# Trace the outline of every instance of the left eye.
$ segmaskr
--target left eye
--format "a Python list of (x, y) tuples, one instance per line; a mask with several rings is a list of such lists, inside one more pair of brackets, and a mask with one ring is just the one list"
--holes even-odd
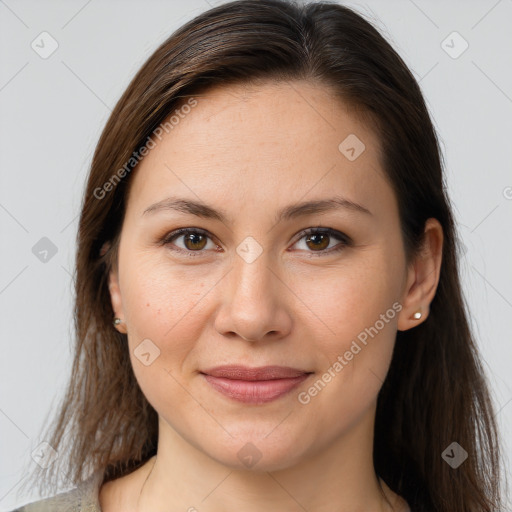
[[(301, 238), (295, 243), (298, 244), (301, 240), (305, 239), (304, 245), (306, 246), (306, 249), (313, 249), (313, 253), (317, 252), (324, 253), (329, 253), (339, 251), (350, 245), (351, 241), (347, 235), (329, 228), (325, 229), (309, 228)], [(330, 243), (333, 239), (337, 239), (341, 243), (335, 244), (333, 248)]]
[[(351, 239), (343, 233), (329, 228), (309, 228), (302, 233), (302, 237), (293, 244), (295, 246), (304, 239), (305, 250), (314, 253), (321, 253), (318, 255), (339, 251), (351, 244)], [(187, 256), (197, 256), (205, 249), (214, 249), (219, 247), (213, 241), (208, 233), (202, 230), (195, 228), (183, 228), (169, 234), (161, 241), (165, 245), (169, 245), (174, 250), (187, 253)], [(181, 247), (173, 242), (179, 239), (183, 239)], [(333, 239), (339, 240), (339, 243), (331, 246)], [(213, 247), (208, 247), (208, 241), (210, 242)]]

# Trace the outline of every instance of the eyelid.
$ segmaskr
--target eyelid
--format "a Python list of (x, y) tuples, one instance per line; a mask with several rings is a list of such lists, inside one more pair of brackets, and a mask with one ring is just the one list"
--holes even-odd
[(348, 243), (352, 242), (351, 241), (350, 237), (344, 233), (340, 231), (327, 227), (318, 226), (314, 227), (310, 227), (300, 231), (297, 235), (298, 236), (297, 241), (301, 240), (304, 236), (312, 234), (326, 234), (341, 241)]

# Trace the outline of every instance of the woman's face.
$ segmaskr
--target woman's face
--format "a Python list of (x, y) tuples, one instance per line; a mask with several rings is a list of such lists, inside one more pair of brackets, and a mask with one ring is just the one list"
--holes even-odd
[[(390, 365), (401, 306), (411, 280), (403, 248), (396, 200), (380, 166), (378, 138), (325, 88), (304, 81), (248, 87), (239, 86), (221, 87), (196, 98), (197, 105), (187, 110), (147, 155), (134, 172), (120, 241), (117, 273), (111, 273), (110, 290), (115, 314), (125, 320), (132, 366), (141, 389), (159, 415), (161, 423), (203, 453), (230, 467), (255, 467), (268, 470), (288, 467), (338, 443), (370, 438), (377, 395)], [(207, 378), (202, 372), (221, 365), (242, 365), (247, 367), (286, 366), (308, 373), (297, 379), (259, 384)], [(171, 235), (180, 228), (190, 229), (190, 233)], [(310, 202), (323, 204), (300, 208), (296, 207)]]

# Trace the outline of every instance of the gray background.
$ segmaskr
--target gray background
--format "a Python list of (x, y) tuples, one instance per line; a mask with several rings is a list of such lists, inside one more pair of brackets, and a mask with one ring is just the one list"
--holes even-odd
[[(219, 2), (203, 0), (177, 1), (31, 1), (0, 0), (0, 219), (2, 246), (0, 272), (0, 296), (2, 355), (0, 359), (0, 510), (6, 511), (39, 496), (15, 496), (27, 463), (33, 463), (31, 453), (44, 440), (37, 438), (46, 416), (62, 395), (71, 362), (72, 318), (72, 274), (77, 224), (82, 190), (97, 139), (115, 102), (148, 55), (182, 23)], [(511, 163), (512, 107), (511, 32), (512, 0), (458, 1), (397, 0), (344, 3), (369, 16), (402, 56), (419, 79), (442, 143), (449, 187), (466, 252), (460, 264), (464, 287), (483, 361), (495, 396), (509, 474), (512, 456), (512, 257), (512, 180)], [(49, 36), (38, 36), (46, 30), (59, 45), (56, 51), (45, 60), (30, 46), (34, 40), (40, 52), (51, 49)], [(58, 252), (44, 256), (32, 248), (46, 236)], [(465, 39), (470, 47), (460, 55)]]

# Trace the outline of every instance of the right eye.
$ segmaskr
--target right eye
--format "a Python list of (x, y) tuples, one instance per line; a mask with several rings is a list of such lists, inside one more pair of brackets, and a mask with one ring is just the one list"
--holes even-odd
[[(162, 244), (169, 247), (171, 250), (184, 253), (188, 256), (196, 257), (207, 247), (209, 239), (213, 246), (210, 249), (218, 247), (213, 241), (208, 233), (202, 229), (194, 228), (181, 228), (165, 235), (162, 240)], [(174, 241), (182, 238), (182, 247), (177, 246)]]

